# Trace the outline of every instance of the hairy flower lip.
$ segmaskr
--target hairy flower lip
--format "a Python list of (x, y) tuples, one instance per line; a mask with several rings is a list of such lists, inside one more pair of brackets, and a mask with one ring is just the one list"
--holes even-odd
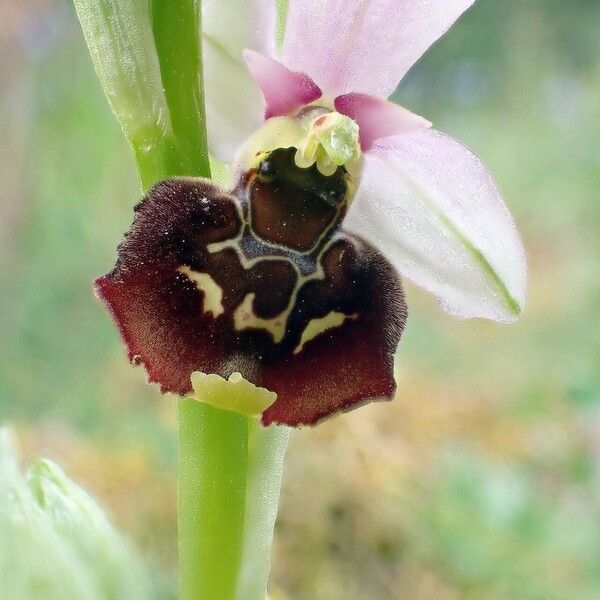
[[(117, 322), (132, 361), (145, 366), (150, 380), (160, 383), (162, 390), (186, 394), (192, 389), (191, 374), (200, 370), (226, 378), (236, 371), (277, 394), (277, 400), (262, 412), (262, 423), (310, 424), (373, 399), (393, 396), (393, 353), (402, 333), (406, 312), (401, 284), (392, 266), (366, 241), (341, 229), (342, 219), (368, 239), (376, 241), (407, 277), (436, 294), (445, 310), (459, 317), (480, 316), (510, 322), (525, 304), (525, 259), (515, 226), (487, 170), (477, 158), (453, 140), (431, 129), (428, 121), (386, 100), (387, 72), (368, 64), (369, 52), (397, 37), (395, 29), (381, 20), (387, 0), (372, 10), (372, 1), (297, 0), (290, 5), (289, 30), (280, 60), (250, 50), (243, 54), (265, 100), (266, 124), (241, 148), (236, 166), (237, 186), (227, 193), (204, 180), (172, 179), (157, 185), (137, 208), (133, 227), (120, 247), (116, 269), (96, 282), (97, 292)], [(346, 215), (347, 202), (318, 202), (287, 173), (274, 184), (259, 166), (290, 147), (299, 154), (294, 174), (340, 177), (351, 197), (362, 179), (357, 198)], [(427, 15), (433, 19), (427, 38), (430, 43), (472, 2), (430, 3), (407, 0), (399, 39), (406, 42), (405, 55), (421, 54), (426, 46), (412, 35)], [(317, 43), (311, 43), (318, 15), (323, 16)]]
[[(237, 370), (251, 383), (276, 393), (277, 399), (261, 413), (262, 424), (313, 425), (331, 415), (371, 401), (394, 396), (393, 356), (404, 327), (406, 311), (401, 284), (393, 268), (372, 246), (340, 229), (340, 211), (314, 205), (310, 195), (303, 195), (281, 180), (274, 185), (253, 177), (243, 178), (232, 193), (226, 193), (207, 180), (184, 178), (168, 180), (156, 185), (136, 208), (133, 225), (120, 245), (117, 263), (111, 272), (95, 281), (95, 291), (117, 324), (131, 363), (144, 365), (150, 382), (161, 384), (161, 391), (189, 395), (192, 391), (191, 375), (197, 371), (228, 377)], [(285, 224), (269, 229), (268, 224), (284, 217)], [(302, 238), (306, 251), (292, 250)], [(310, 242), (308, 224), (313, 228), (315, 239)], [(261, 238), (276, 234), (278, 239)]]

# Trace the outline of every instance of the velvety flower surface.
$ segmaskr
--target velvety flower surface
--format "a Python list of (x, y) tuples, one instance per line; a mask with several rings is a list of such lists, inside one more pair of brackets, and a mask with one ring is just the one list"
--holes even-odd
[[(485, 166), (470, 151), (449, 137), (430, 128), (430, 122), (387, 100), (409, 69), (475, 0), (290, 0), (283, 44), (278, 53), (273, 42), (274, 4), (271, 0), (204, 0), (203, 5), (207, 108), (217, 126), (209, 127), (209, 140), (216, 157), (231, 163), (234, 150), (241, 140), (240, 133), (257, 128), (262, 117), (296, 114), (306, 105), (327, 107), (353, 119), (359, 126), (364, 163), (362, 182), (344, 225), (374, 243), (403, 275), (436, 295), (444, 309), (458, 317), (482, 317), (504, 322), (514, 321), (525, 307), (526, 271), (524, 250), (510, 214)], [(249, 77), (244, 74), (242, 54), (267, 106), (259, 104)], [(244, 18), (230, 24), (225, 15), (243, 5)], [(230, 82), (239, 80), (243, 94), (232, 94)]]
[(340, 228), (348, 202), (345, 170), (340, 166), (332, 176), (324, 176), (314, 167), (300, 170), (293, 162), (294, 150), (276, 150), (259, 163), (258, 167), (245, 173), (232, 193), (226, 193), (206, 179), (174, 179), (156, 185), (136, 208), (134, 224), (120, 247), (116, 269), (96, 282), (96, 290), (114, 316), (133, 362), (145, 365), (151, 382), (160, 383), (162, 390), (185, 394), (192, 392), (191, 373), (200, 371), (228, 377), (233, 371), (242, 373), (247, 379), (277, 393), (277, 400), (261, 414), (263, 423), (314, 424), (325, 417), (373, 399), (392, 398), (394, 391), (393, 358), (406, 318), (402, 287), (394, 269), (372, 246)]

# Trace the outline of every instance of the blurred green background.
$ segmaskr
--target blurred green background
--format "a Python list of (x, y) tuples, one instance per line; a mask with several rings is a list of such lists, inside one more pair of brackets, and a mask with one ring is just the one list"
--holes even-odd
[[(394, 403), (369, 406), (292, 437), (277, 528), (273, 573), (273, 598), (295, 600), (388, 599), (600, 599), (600, 128), (600, 2), (596, 0), (481, 0), (424, 58), (397, 91), (397, 99), (471, 147), (490, 166), (523, 234), (529, 257), (530, 289), (527, 314), (514, 326), (450, 319), (425, 293), (408, 286), (409, 324), (398, 354), (398, 397)], [(143, 372), (128, 365), (109, 319), (91, 295), (90, 281), (113, 265), (116, 244), (132, 219), (131, 208), (139, 192), (132, 158), (97, 83), (71, 4), (65, 0), (0, 0), (0, 421), (15, 422), (24, 444), (25, 459), (41, 455), (52, 457), (102, 502), (114, 520), (164, 572), (174, 578), (176, 558), (175, 473), (175, 403), (145, 385)]]

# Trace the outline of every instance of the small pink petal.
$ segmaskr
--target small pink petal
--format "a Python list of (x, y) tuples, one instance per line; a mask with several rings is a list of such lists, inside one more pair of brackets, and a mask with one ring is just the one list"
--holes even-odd
[(320, 89), (311, 78), (302, 73), (292, 71), (272, 58), (251, 50), (244, 50), (243, 55), (251, 75), (261, 90), (266, 103), (265, 118), (285, 115), (321, 97), (322, 93)]
[(292, 0), (289, 4), (284, 42), (282, 50), (282, 62), (291, 69), (307, 73), (316, 80), (329, 97), (351, 92), (362, 92), (384, 97), (389, 97), (408, 70), (437, 39), (443, 35), (463, 12), (473, 4), (474, 0)]
[(431, 122), (394, 103), (365, 94), (351, 93), (336, 97), (334, 103), (336, 110), (357, 122), (359, 126), (360, 140), (363, 151), (368, 151), (377, 139), (405, 133), (418, 129), (431, 127)]

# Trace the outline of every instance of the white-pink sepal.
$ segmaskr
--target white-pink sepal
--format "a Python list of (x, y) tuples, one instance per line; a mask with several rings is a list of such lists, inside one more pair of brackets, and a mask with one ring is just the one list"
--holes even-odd
[(526, 291), (526, 266), (524, 249), (511, 216), (488, 171), (479, 159), (456, 141), (432, 129), (422, 129), (406, 134), (378, 140), (366, 154), (362, 183), (346, 218), (347, 227), (370, 240), (382, 250), (404, 276), (436, 295), (445, 310), (458, 317), (482, 317), (508, 323), (516, 319), (524, 308)]

